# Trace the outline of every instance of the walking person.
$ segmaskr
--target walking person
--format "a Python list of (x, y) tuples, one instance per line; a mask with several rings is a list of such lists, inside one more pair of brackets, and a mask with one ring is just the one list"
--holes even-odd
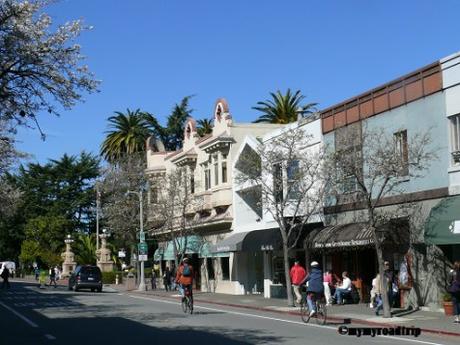
[(157, 286), (156, 281), (157, 277), (156, 273), (155, 268), (152, 268), (152, 272), (151, 285), (152, 290), (156, 290)]
[(326, 306), (330, 306), (332, 304), (331, 287), (333, 287), (333, 277), (332, 272), (331, 270), (327, 270), (325, 274), (324, 272), (323, 279), (324, 293), (326, 301)]
[(10, 275), (9, 269), (7, 268), (5, 264), (3, 265), (3, 269), (0, 276), (3, 278), (2, 289), (10, 289), (9, 277)]
[(380, 278), (380, 274), (377, 274), (375, 278), (374, 278), (372, 282), (373, 286), (371, 292), (371, 296), (373, 296), (373, 301), (375, 302), (376, 306), (375, 315), (379, 317), (379, 311), (383, 309), (383, 301), (381, 291)]
[(56, 272), (55, 268), (51, 267), (49, 271), (49, 284), (47, 284), (51, 287), (52, 284), (54, 284), (54, 288), (57, 288), (56, 277)]
[(171, 289), (171, 273), (169, 267), (166, 267), (165, 271), (163, 275), (163, 281), (165, 289), (165, 291), (170, 291)]
[(37, 265), (34, 269), (35, 279), (37, 282), (39, 279), (40, 270)]
[(452, 299), (454, 310), (454, 323), (456, 323), (460, 324), (460, 261), (455, 261), (453, 270), (451, 272), (452, 276), (451, 277), (451, 283), (448, 289), (448, 290), (452, 297)]
[(301, 291), (300, 290), (301, 284), (304, 279), (306, 275), (306, 271), (305, 270), (300, 264), (299, 260), (296, 260), (290, 271), (290, 276), (293, 290), (296, 296), (296, 302), (298, 305), (301, 303), (302, 299)]

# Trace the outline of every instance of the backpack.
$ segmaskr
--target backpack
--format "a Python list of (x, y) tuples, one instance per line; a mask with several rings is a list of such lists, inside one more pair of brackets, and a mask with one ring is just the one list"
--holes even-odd
[(185, 277), (190, 277), (191, 275), (191, 270), (188, 264), (184, 264), (182, 272), (182, 275)]

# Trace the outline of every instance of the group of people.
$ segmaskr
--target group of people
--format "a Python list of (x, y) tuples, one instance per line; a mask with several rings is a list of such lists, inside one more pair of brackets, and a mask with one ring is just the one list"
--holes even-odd
[[(352, 294), (358, 294), (352, 283), (347, 271), (342, 272), (342, 278), (340, 279), (329, 269), (323, 274), (318, 262), (314, 261), (310, 264), (311, 268), (309, 273), (301, 266), (299, 261), (296, 261), (290, 271), (290, 277), (297, 304), (302, 302), (301, 288), (305, 283), (307, 286), (307, 303), (312, 317), (316, 312), (316, 306), (313, 302), (316, 297), (324, 295), (326, 301), (326, 305), (336, 304), (340, 305), (344, 303), (345, 298), (354, 299)], [(393, 271), (390, 268), (389, 262), (385, 260), (385, 277), (388, 284), (385, 288), (391, 308), (398, 294), (398, 288)], [(371, 307), (375, 309), (375, 314), (378, 315), (383, 308), (383, 301), (380, 280), (380, 276), (378, 273), (372, 283), (373, 287), (371, 291)], [(459, 295), (460, 293), (460, 284), (459, 286)]]
[[(57, 285), (57, 281), (61, 278), (61, 269), (57, 266), (49, 268), (48, 273), (48, 285), (51, 286), (53, 285), (56, 289)], [(34, 269), (35, 280), (40, 282), (41, 283), (40, 284), (40, 285), (45, 284), (46, 286), (46, 271), (42, 271), (37, 265)], [(41, 276), (44, 276), (43, 281), (44, 282), (39, 281), (41, 280)]]

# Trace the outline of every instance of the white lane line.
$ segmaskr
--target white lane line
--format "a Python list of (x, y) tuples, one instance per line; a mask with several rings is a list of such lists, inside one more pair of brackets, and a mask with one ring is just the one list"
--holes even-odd
[(57, 338), (55, 337), (54, 336), (49, 334), (45, 334), (45, 337), (50, 340), (54, 340)]
[[(259, 315), (219, 309), (195, 305), (194, 308), (196, 308), (213, 311), (221, 312), (230, 314), (250, 317), (270, 320), (293, 324), (296, 324), (304, 326), (315, 327), (323, 329), (329, 329), (337, 331), (337, 328), (329, 326), (310, 324), (311, 323), (305, 324), (304, 322), (275, 318)], [(388, 336), (382, 336), (382, 337), (391, 339), (417, 343), (431, 345), (443, 345), (445, 344), (425, 341), (415, 339), (398, 337)], [(180, 303), (171, 301), (160, 300), (152, 298), (130, 295), (126, 295), (133, 298), (140, 299), (149, 300), (169, 304), (180, 305)]]
[(38, 325), (20, 313), (11, 308), (2, 302), (0, 300), (0, 305), (1, 305), (5, 308), (10, 311), (14, 314), (20, 318), (32, 327), (37, 328), (38, 328)]

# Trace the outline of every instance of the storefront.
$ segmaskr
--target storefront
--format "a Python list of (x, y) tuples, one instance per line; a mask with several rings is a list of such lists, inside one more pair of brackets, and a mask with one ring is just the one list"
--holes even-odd
[[(340, 279), (342, 272), (347, 271), (351, 279), (358, 290), (361, 301), (368, 301), (372, 279), (377, 275), (378, 267), (374, 244), (373, 232), (367, 227), (365, 223), (351, 223), (349, 224), (331, 226), (311, 232), (306, 241), (306, 253), (307, 257), (310, 262), (314, 260), (320, 262), (324, 271), (329, 269)], [(393, 271), (398, 271), (405, 254), (407, 253), (409, 240), (409, 231), (407, 222), (394, 223), (378, 228), (379, 235), (383, 239), (383, 243), (382, 247), (384, 255), (384, 260), (391, 262)]]

